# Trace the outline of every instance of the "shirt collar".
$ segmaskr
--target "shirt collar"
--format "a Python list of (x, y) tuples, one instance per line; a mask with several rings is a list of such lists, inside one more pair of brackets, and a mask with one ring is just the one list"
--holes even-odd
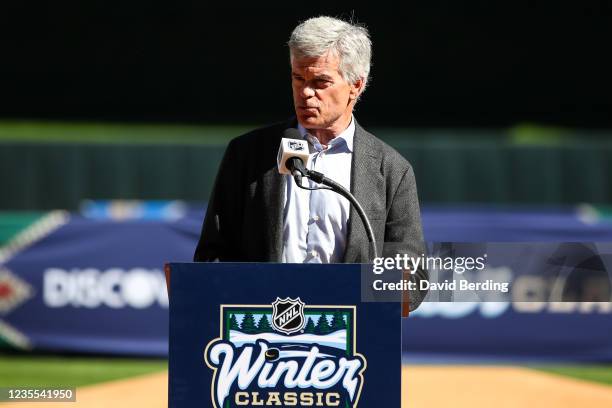
[[(353, 150), (353, 144), (356, 125), (353, 115), (349, 125), (346, 129), (333, 139), (329, 142), (328, 149), (330, 149), (343, 141), (345, 142), (348, 149), (351, 153)], [(307, 130), (299, 123), (297, 128), (304, 139), (305, 139), (312, 143), (319, 152), (322, 149), (320, 144), (317, 139), (309, 134)]]

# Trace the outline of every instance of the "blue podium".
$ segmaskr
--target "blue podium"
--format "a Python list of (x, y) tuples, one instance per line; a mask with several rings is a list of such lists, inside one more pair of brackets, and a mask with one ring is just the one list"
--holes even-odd
[(280, 406), (285, 407), (401, 407), (401, 323), (399, 303), (361, 303), (360, 265), (338, 264), (329, 265), (245, 263), (169, 263), (170, 327), (169, 372), (169, 407), (176, 408), (211, 407), (219, 408)]

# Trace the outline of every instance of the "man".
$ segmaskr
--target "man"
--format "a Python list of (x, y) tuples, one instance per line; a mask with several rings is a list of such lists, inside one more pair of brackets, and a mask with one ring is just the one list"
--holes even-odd
[[(194, 261), (215, 261), (349, 263), (369, 262), (369, 249), (365, 228), (355, 211), (346, 199), (328, 190), (304, 190), (298, 187), (290, 176), (281, 176), (277, 171), (276, 154), (285, 129), (297, 128), (310, 146), (310, 168), (321, 172), (349, 189), (361, 204), (370, 219), (380, 253), (392, 257), (397, 251), (419, 257), (424, 251), (415, 179), (411, 165), (393, 149), (363, 129), (356, 121), (352, 113), (358, 99), (366, 88), (370, 69), (371, 41), (365, 28), (330, 17), (320, 17), (307, 20), (296, 27), (289, 41), (293, 98), (296, 117), (286, 122), (255, 130), (231, 141), (221, 164), (203, 225), (202, 234), (195, 253)], [(423, 292), (411, 296), (411, 310), (419, 305)], [(426, 279), (426, 272), (421, 270), (412, 279)], [(315, 188), (315, 184), (310, 182), (304, 187)]]

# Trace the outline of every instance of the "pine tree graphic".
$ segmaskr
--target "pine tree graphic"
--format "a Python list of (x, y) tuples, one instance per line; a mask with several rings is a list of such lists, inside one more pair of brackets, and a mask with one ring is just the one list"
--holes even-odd
[(252, 314), (247, 312), (244, 317), (242, 324), (241, 330), (243, 333), (250, 334), (256, 334), (257, 332), (257, 327), (256, 327), (254, 318)]
[(319, 319), (315, 329), (315, 333), (318, 334), (323, 335), (328, 334), (331, 332), (331, 328), (327, 319), (326, 313), (322, 313), (320, 318)]
[(240, 327), (234, 314), (231, 314), (229, 323), (230, 329), (231, 330), (240, 330)]
[(342, 312), (338, 310), (336, 310), (333, 315), (331, 325), (331, 330), (332, 332), (344, 329), (346, 329), (346, 325)]
[(315, 326), (311, 318), (309, 317), (308, 317), (306, 325), (304, 331), (307, 334), (315, 334)]
[(272, 332), (272, 329), (269, 321), (267, 315), (263, 314), (259, 321), (257, 325), (257, 329), (258, 333), (265, 333)]

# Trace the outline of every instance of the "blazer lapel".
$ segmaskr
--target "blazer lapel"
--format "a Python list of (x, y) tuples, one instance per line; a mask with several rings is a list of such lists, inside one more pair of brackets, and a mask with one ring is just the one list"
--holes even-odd
[[(351, 192), (362, 206), (367, 215), (375, 213), (380, 202), (380, 195), (379, 188), (384, 188), (384, 181), (382, 177), (380, 165), (381, 164), (382, 154), (378, 146), (372, 142), (371, 137), (360, 125), (356, 123), (351, 168)], [(351, 205), (347, 229), (347, 243), (343, 263), (367, 262), (369, 245), (365, 228), (356, 210)]]
[(267, 214), (267, 223), (269, 232), (267, 246), (267, 250), (270, 262), (280, 262), (282, 254), (282, 245), (283, 215), (284, 193), (286, 186), (286, 182), (285, 177), (279, 174), (277, 169), (273, 168), (265, 173), (262, 180), (262, 188), (264, 192), (264, 203), (263, 214)]
[(262, 181), (263, 201), (264, 208), (261, 214), (266, 214), (266, 219), (269, 232), (267, 246), (268, 260), (271, 262), (281, 262), (282, 258), (282, 250), (283, 244), (282, 239), (284, 223), (284, 218), (283, 214), (286, 186), (286, 176), (279, 174), (276, 162), (276, 152), (278, 149), (285, 129), (297, 127), (297, 121), (295, 117), (288, 121), (286, 125), (275, 137), (271, 138), (272, 142), (270, 148), (274, 153), (274, 165), (267, 171), (263, 174)]

